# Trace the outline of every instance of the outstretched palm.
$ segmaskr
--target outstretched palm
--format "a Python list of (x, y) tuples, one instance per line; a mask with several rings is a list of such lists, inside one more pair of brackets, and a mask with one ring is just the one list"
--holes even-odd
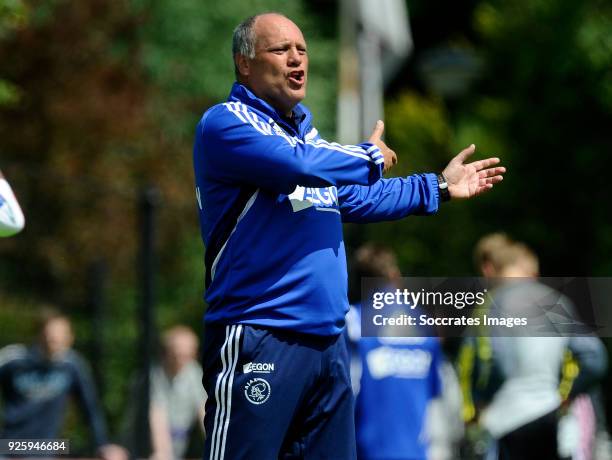
[(503, 180), (503, 174), (507, 170), (503, 167), (492, 167), (500, 162), (499, 158), (490, 158), (473, 162), (468, 164), (464, 164), (467, 158), (473, 154), (476, 147), (472, 144), (452, 159), (443, 172), (448, 184), (448, 188), (451, 198), (456, 199), (463, 199), (472, 197), (491, 189), (493, 185)]

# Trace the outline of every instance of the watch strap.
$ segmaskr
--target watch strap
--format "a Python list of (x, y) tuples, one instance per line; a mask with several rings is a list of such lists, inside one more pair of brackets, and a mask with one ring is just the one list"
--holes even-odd
[(443, 173), (441, 173), (437, 175), (438, 183), (438, 188), (440, 200), (443, 202), (449, 201), (451, 198), (450, 193), (448, 189), (448, 183)]

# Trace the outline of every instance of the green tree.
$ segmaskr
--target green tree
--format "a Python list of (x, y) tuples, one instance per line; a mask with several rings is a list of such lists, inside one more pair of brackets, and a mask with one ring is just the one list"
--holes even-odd
[[(87, 351), (96, 336), (108, 347), (102, 361), (106, 389), (105, 404), (116, 423), (126, 401), (125, 383), (137, 365), (137, 278), (135, 274), (138, 246), (138, 192), (150, 184), (161, 190), (156, 230), (158, 259), (157, 288), (159, 326), (185, 321), (198, 329), (204, 308), (202, 297), (204, 264), (193, 189), (191, 155), (194, 127), (206, 108), (225, 99), (233, 80), (231, 41), (232, 29), (247, 15), (274, 9), (285, 13), (302, 26), (310, 47), (312, 76), (307, 101), (314, 110), (320, 131), (330, 134), (334, 127), (336, 56), (335, 18), (324, 16), (330, 7), (315, 8), (303, 2), (255, 1), (246, 9), (243, 1), (185, 1), (91, 0), (83, 3), (66, 0), (0, 0), (0, 147), (2, 168), (12, 182), (26, 215), (27, 227), (19, 236), (3, 241), (0, 250), (1, 345), (31, 336), (32, 319), (39, 303), (58, 303), (75, 319), (79, 346)], [(104, 260), (109, 269), (105, 322), (100, 330), (92, 328), (88, 272), (93, 263)]]
[[(385, 224), (352, 231), (353, 244), (364, 238), (386, 241), (398, 249), (405, 273), (425, 275), (456, 275), (473, 273), (470, 251), (479, 237), (490, 231), (502, 230), (530, 244), (541, 257), (543, 273), (549, 275), (602, 275), (610, 272), (611, 223), (604, 205), (611, 197), (606, 181), (612, 138), (607, 127), (611, 119), (610, 88), (612, 84), (612, 9), (608, 3), (595, 0), (580, 2), (526, 1), (514, 2), (492, 1), (464, 2), (453, 6), (441, 18), (439, 2), (409, 2), (417, 50), (401, 76), (387, 102), (386, 114), (389, 144), (399, 153), (401, 167), (392, 174), (440, 170), (451, 156), (470, 143), (478, 145), (476, 156), (498, 155), (508, 170), (505, 181), (489, 194), (469, 202), (444, 204), (438, 215), (424, 219), (413, 217), (399, 223)], [(438, 94), (423, 71), (428, 52), (452, 49), (475, 55), (482, 64), (480, 74), (464, 93), (448, 96)], [(459, 71), (450, 69), (450, 78), (461, 78)]]

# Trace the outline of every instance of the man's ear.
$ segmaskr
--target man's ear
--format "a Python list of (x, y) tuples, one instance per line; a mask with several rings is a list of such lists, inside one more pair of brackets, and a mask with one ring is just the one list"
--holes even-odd
[(240, 75), (244, 77), (249, 76), (250, 72), (250, 64), (249, 59), (245, 56), (241, 54), (236, 54), (235, 57), (235, 63)]

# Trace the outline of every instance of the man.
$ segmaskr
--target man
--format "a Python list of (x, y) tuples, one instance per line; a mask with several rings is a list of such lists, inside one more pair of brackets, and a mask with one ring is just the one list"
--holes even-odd
[[(566, 378), (565, 372), (561, 372), (565, 354), (568, 347), (580, 368), (580, 373), (572, 372), (568, 385), (572, 386), (571, 394), (565, 390), (565, 396), (573, 397), (590, 389), (605, 375), (606, 359), (603, 344), (596, 336), (564, 337), (549, 329), (554, 335), (549, 337), (498, 337), (494, 330), (490, 334), (493, 368), (500, 370), (503, 382), (482, 414), (481, 423), (497, 441), (497, 458), (504, 460), (554, 459), (559, 458), (557, 439), (558, 416), (557, 411), (561, 403), (560, 393), (564, 392), (559, 380), (560, 376)], [(478, 244), (475, 253), (481, 272), (485, 277), (497, 279), (497, 286), (491, 294), (498, 313), (504, 316), (525, 316), (535, 312), (540, 305), (554, 302), (573, 316), (575, 308), (568, 298), (536, 280), (539, 275), (539, 261), (534, 252), (524, 244), (514, 241), (502, 234), (493, 234), (483, 238)]]
[(15, 234), (22, 230), (25, 224), (25, 221), (23, 213), (15, 196), (8, 182), (4, 177), (0, 169), (0, 237), (7, 237)]
[(237, 80), (227, 102), (208, 109), (197, 126), (194, 150), (194, 167), (202, 237), (206, 248), (206, 330), (204, 350), (204, 385), (207, 392), (205, 457), (213, 459), (232, 458), (355, 458), (353, 403), (345, 342), (341, 334), (348, 305), (346, 264), (341, 222), (373, 222), (436, 212), (442, 198), (467, 198), (486, 191), (502, 180), (503, 167), (491, 167), (500, 161), (495, 158), (463, 164), (474, 151), (473, 144), (455, 157), (439, 177), (429, 174), (383, 180), (380, 175), (396, 161), (395, 153), (382, 142), (383, 124), (379, 122), (368, 142), (345, 146), (323, 140), (312, 126), (310, 112), (299, 102), (305, 98), (308, 73), (307, 45), (298, 26), (281, 14), (271, 13), (248, 18), (234, 31), (233, 52)]
[[(351, 347), (351, 375), (356, 396), (355, 421), (356, 425), (357, 457), (361, 460), (392, 459), (399, 460), (454, 459), (453, 445), (461, 436), (460, 404), (456, 404), (454, 410), (446, 403), (459, 393), (458, 385), (452, 388), (456, 378), (450, 364), (445, 363), (439, 339), (434, 337), (361, 337), (361, 304), (352, 305), (347, 316), (347, 331)], [(368, 243), (357, 249), (355, 256), (356, 281), (365, 278), (375, 278), (378, 285), (373, 290), (390, 292), (401, 286), (400, 273), (395, 254), (386, 247)], [(405, 306), (392, 306), (395, 315)], [(364, 298), (371, 297), (366, 292)]]
[[(566, 337), (491, 337), (492, 361), (500, 371), (503, 382), (482, 414), (481, 423), (497, 441), (497, 455), (500, 460), (523, 459), (558, 459), (557, 444), (557, 410), (560, 404), (558, 387), (562, 361), (567, 342)], [(498, 278), (499, 284), (492, 293), (497, 313), (501, 316), (523, 316), (538, 305), (533, 301), (549, 297), (553, 291), (531, 279), (538, 275), (538, 259), (525, 245), (508, 240), (504, 244), (500, 243), (490, 252), (488, 263), (481, 268), (486, 276)], [(567, 306), (567, 298), (559, 298), (559, 302)], [(493, 329), (491, 335), (498, 335)], [(484, 246), (486, 240), (479, 245)]]
[(162, 460), (179, 459), (184, 457), (188, 447), (190, 433), (195, 424), (201, 428), (204, 414), (205, 395), (201, 385), (202, 371), (200, 366), (195, 360), (198, 349), (198, 338), (189, 327), (179, 325), (168, 329), (163, 336), (163, 345), (162, 365), (153, 369), (151, 379), (151, 401), (150, 416), (151, 438), (154, 451), (153, 457)]
[(48, 439), (57, 438), (61, 431), (63, 420), (66, 410), (68, 396), (72, 395), (77, 397), (86, 415), (93, 434), (99, 457), (108, 460), (124, 460), (128, 458), (125, 450), (119, 446), (108, 443), (103, 415), (96, 397), (94, 384), (85, 361), (71, 348), (74, 339), (71, 326), (68, 318), (58, 313), (50, 311), (44, 313), (40, 327), (39, 344), (28, 348), (22, 345), (10, 345), (0, 350), (0, 389), (4, 402), (2, 439)]

